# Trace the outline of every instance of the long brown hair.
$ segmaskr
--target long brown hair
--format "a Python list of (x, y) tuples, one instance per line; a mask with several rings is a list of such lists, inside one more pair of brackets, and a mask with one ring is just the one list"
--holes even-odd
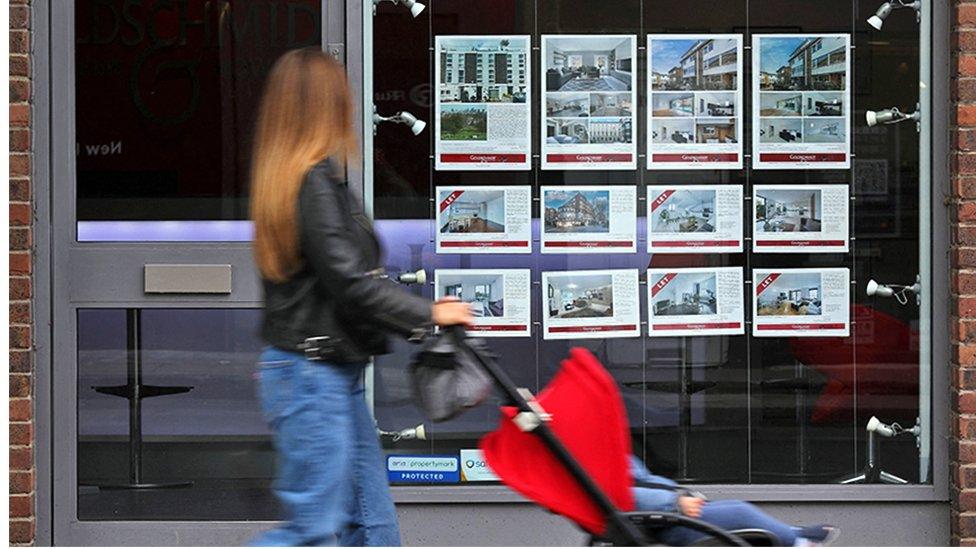
[(301, 266), (297, 214), (299, 192), (307, 171), (324, 158), (332, 158), (341, 168), (347, 158), (356, 154), (356, 138), (353, 127), (353, 103), (342, 65), (317, 48), (306, 48), (290, 51), (277, 60), (268, 76), (258, 114), (253, 148), (251, 174), (251, 217), (254, 223), (254, 254), (259, 271), (268, 280), (283, 282)]

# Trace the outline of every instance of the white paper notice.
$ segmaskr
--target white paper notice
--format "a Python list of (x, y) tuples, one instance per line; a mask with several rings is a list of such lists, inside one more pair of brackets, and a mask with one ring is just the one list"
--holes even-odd
[(744, 334), (743, 272), (741, 267), (650, 269), (647, 273), (649, 319), (648, 324), (648, 337), (720, 335), (733, 335)]
[(632, 170), (636, 168), (637, 151), (636, 146), (637, 127), (635, 114), (637, 105), (635, 80), (637, 72), (636, 35), (544, 35), (541, 40), (543, 100), (541, 122), (541, 145), (542, 170)]
[(753, 269), (753, 337), (827, 336), (848, 336), (850, 325), (850, 293), (849, 268), (828, 268), (824, 269)]
[(743, 226), (742, 217), (743, 189), (740, 185), (696, 186), (651, 186), (647, 187), (648, 215), (648, 253), (734, 253), (743, 251)]
[(669, 170), (710, 169), (738, 169), (742, 167), (743, 54), (742, 35), (733, 34), (677, 35), (651, 35), (647, 36), (647, 89), (649, 93), (647, 115), (647, 168)]
[(636, 186), (543, 186), (541, 190), (543, 206), (543, 214), (541, 236), (541, 253), (636, 253)]
[(572, 339), (640, 337), (640, 317), (638, 271), (634, 269), (604, 270), (542, 272), (544, 339)]
[(849, 190), (847, 185), (755, 185), (753, 197), (753, 252), (786, 253), (847, 252), (849, 228)]
[(530, 37), (523, 35), (495, 35), (491, 36), (435, 36), (435, 73), (436, 83), (435, 114), (435, 170), (531, 170), (531, 128)]
[(469, 334), (484, 337), (526, 337), (530, 335), (531, 317), (530, 294), (530, 269), (494, 269), (488, 270), (440, 269), (435, 271), (436, 298), (454, 297), (471, 304), (475, 317), (472, 326), (467, 330)]
[(437, 187), (435, 204), (437, 229), (436, 246), (437, 253), (531, 253), (531, 186), (463, 186), (459, 187)]
[(753, 122), (753, 169), (848, 169), (850, 165), (850, 87), (850, 34), (771, 34), (753, 36), (752, 50), (753, 82), (752, 118)]

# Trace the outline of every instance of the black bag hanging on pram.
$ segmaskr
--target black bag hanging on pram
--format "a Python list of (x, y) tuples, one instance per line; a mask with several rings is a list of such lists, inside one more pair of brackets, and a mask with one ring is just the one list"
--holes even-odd
[(475, 339), (465, 339), (464, 330), (459, 327), (443, 329), (426, 340), (422, 350), (416, 354), (411, 364), (411, 380), (418, 405), (433, 422), (442, 422), (454, 418), (466, 410), (482, 403), (493, 390), (493, 382), (472, 353), (490, 353), (482, 341)]

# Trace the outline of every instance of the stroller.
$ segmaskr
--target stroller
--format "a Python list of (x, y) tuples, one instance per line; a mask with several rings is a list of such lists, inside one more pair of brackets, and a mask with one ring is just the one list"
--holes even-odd
[[(479, 444), (489, 465), (505, 484), (542, 506), (569, 519), (590, 534), (590, 546), (644, 546), (661, 544), (656, 532), (679, 525), (707, 535), (696, 546), (771, 546), (779, 544), (774, 534), (761, 529), (726, 531), (700, 520), (670, 512), (635, 512), (631, 489), (634, 485), (626, 463), (630, 452), (630, 436), (623, 405), (616, 383), (592, 354), (583, 348), (574, 348), (551, 383), (537, 396), (516, 386), (496, 362), (496, 358), (480, 340), (468, 339), (462, 327), (444, 329), (419, 353), (412, 366), (415, 392), (421, 405), (436, 422), (446, 420), (483, 401), (493, 387), (501, 390), (506, 400), (499, 428), (485, 436)], [(649, 488), (683, 491), (683, 486), (635, 484)]]

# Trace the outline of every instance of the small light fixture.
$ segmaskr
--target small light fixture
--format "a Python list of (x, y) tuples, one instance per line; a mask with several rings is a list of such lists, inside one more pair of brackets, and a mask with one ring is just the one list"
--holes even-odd
[(910, 120), (915, 121), (917, 126), (920, 124), (921, 116), (918, 103), (914, 112), (910, 113), (903, 113), (896, 107), (886, 109), (879, 111), (867, 110), (865, 114), (866, 123), (870, 128), (880, 124), (895, 124)]
[(401, 4), (407, 7), (414, 18), (418, 17), (424, 10), (426, 6), (423, 4), (414, 0), (373, 0), (373, 12), (375, 16), (376, 6), (383, 1), (389, 1), (396, 5)]
[(409, 127), (414, 135), (418, 135), (423, 132), (427, 124), (412, 114), (406, 111), (401, 111), (390, 117), (385, 117), (378, 114), (374, 105), (373, 124), (374, 136), (378, 126), (382, 122), (391, 122), (405, 125)]
[(866, 287), (866, 293), (868, 296), (893, 297), (902, 305), (907, 305), (908, 301), (906, 293), (910, 292), (916, 295), (916, 304), (921, 304), (921, 290), (920, 277), (917, 275), (915, 283), (909, 286), (892, 284), (881, 284), (873, 279), (869, 280)]
[(916, 0), (909, 2), (902, 0), (892, 0), (884, 2), (877, 10), (876, 13), (867, 19), (868, 24), (877, 30), (881, 31), (884, 21), (894, 9), (905, 8), (910, 8), (915, 10), (917, 23), (921, 21), (921, 0)]

